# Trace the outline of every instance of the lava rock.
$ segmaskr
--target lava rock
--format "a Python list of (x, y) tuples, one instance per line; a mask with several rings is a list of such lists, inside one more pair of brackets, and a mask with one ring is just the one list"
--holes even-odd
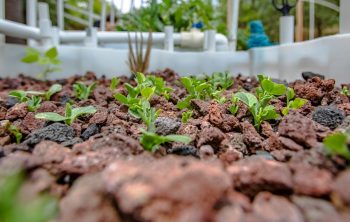
[(161, 135), (166, 135), (173, 134), (177, 132), (181, 125), (181, 122), (175, 119), (170, 118), (166, 117), (160, 117), (155, 120), (156, 133), (157, 133)]
[(64, 105), (71, 100), (70, 96), (66, 94), (60, 97), (60, 101), (61, 105)]
[(74, 129), (70, 126), (60, 123), (55, 123), (53, 124), (48, 126), (41, 129), (37, 130), (32, 133), (28, 135), (28, 139), (24, 141), (24, 143), (30, 146), (37, 144), (42, 141), (45, 140), (53, 141), (58, 143), (62, 143), (68, 140), (70, 140), (74, 138), (75, 134)]
[(6, 103), (7, 108), (11, 108), (12, 107), (18, 103), (19, 103), (19, 100), (17, 98), (13, 97), (12, 98), (11, 96), (7, 98)]
[(198, 157), (198, 153), (196, 148), (193, 146), (179, 146), (181, 147), (177, 147), (167, 150), (167, 151), (168, 154), (172, 154), (184, 156), (191, 156)]
[(61, 145), (67, 147), (71, 147), (75, 145), (76, 144), (81, 143), (84, 141), (81, 139), (82, 138), (76, 137), (70, 140), (64, 141), (66, 142), (61, 143)]
[(81, 137), (84, 141), (89, 139), (92, 136), (100, 132), (100, 129), (98, 125), (96, 124), (92, 124), (81, 134), (80, 138)]
[(337, 108), (333, 106), (320, 106), (316, 108), (312, 116), (312, 119), (316, 122), (324, 126), (326, 126), (333, 130), (343, 123), (344, 118), (345, 120), (345, 116), (344, 112)]
[(318, 77), (323, 80), (325, 79), (325, 76), (320, 74), (318, 74), (311, 72), (303, 72), (302, 75), (303, 78), (306, 82), (309, 78), (310, 79), (314, 77)]

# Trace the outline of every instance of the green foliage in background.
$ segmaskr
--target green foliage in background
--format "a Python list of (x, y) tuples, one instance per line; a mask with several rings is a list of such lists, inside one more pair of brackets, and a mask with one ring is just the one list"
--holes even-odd
[[(117, 13), (120, 21), (117, 27), (118, 30), (129, 31), (163, 31), (165, 25), (174, 25), (174, 32), (187, 31), (191, 28), (192, 23), (203, 22), (205, 29), (216, 29), (218, 33), (227, 34), (226, 22), (227, 20), (227, 0), (217, 0), (217, 4), (213, 5), (211, 0), (164, 0), (160, 1), (154, 0), (148, 0), (149, 5), (140, 9), (136, 9), (129, 13), (123, 14), (121, 12)], [(272, 5), (270, 0), (245, 0), (240, 2), (240, 7), (238, 37), (238, 49), (243, 50), (247, 49), (246, 41), (249, 35), (249, 22), (255, 20), (261, 20), (264, 25), (266, 33), (269, 37), (271, 42), (278, 43), (279, 37), (279, 22), (280, 12), (276, 11)], [(332, 10), (316, 4), (315, 8), (316, 12), (315, 21), (316, 37), (338, 33), (339, 14)], [(306, 1), (304, 4), (304, 39), (308, 39), (309, 15), (309, 5)], [(50, 13), (54, 26), (56, 23), (56, 0), (40, 0), (50, 4)], [(78, 7), (86, 9), (89, 0), (67, 0), (66, 2)], [(66, 29), (84, 29), (85, 27), (69, 20), (65, 19)], [(95, 0), (94, 11), (97, 15), (101, 13), (101, 0)], [(71, 14), (81, 17), (80, 14), (74, 11), (66, 10)], [(339, 0), (327, 0), (330, 2), (339, 5)], [(295, 9), (293, 9), (290, 14), (295, 15)]]

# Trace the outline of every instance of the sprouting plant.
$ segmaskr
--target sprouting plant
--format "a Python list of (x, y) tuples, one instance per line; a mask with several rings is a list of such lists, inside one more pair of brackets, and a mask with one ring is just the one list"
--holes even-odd
[(27, 96), (29, 95), (39, 95), (43, 94), (41, 92), (33, 91), (14, 90), (9, 93), (9, 96), (14, 97), (20, 102), (26, 102), (31, 99)]
[(182, 76), (181, 81), (185, 88), (188, 94), (185, 98), (177, 103), (177, 107), (180, 109), (190, 108), (190, 103), (192, 99), (205, 99), (210, 95), (209, 90), (212, 87), (209, 83), (204, 80), (200, 80), (194, 77), (183, 77)]
[(155, 151), (159, 148), (159, 145), (169, 142), (180, 142), (186, 144), (190, 143), (191, 142), (191, 138), (187, 136), (179, 135), (173, 135), (161, 136), (155, 133), (143, 130), (144, 129), (141, 129), (142, 135), (140, 138), (140, 142), (144, 148), (146, 150), (154, 152)]
[(232, 77), (230, 77), (228, 72), (216, 72), (211, 75), (212, 76), (207, 77), (208, 79), (208, 81), (211, 85), (213, 89), (220, 90), (226, 90), (232, 86), (233, 85), (233, 81)]
[(254, 126), (258, 129), (260, 129), (260, 126), (263, 121), (276, 119), (280, 117), (277, 113), (274, 106), (270, 105), (268, 105), (268, 101), (265, 99), (264, 101), (264, 97), (260, 102), (253, 94), (244, 92), (239, 92), (235, 94), (235, 97), (248, 106), (248, 108), (254, 119)]
[(166, 86), (166, 83), (163, 78), (154, 76), (155, 75), (149, 75), (147, 76), (146, 77), (146, 81), (150, 81), (155, 88), (155, 92), (157, 95), (161, 95), (164, 96), (165, 99), (169, 100), (170, 96), (169, 93), (170, 93), (174, 90), (171, 88)]
[(31, 99), (30, 98), (27, 102), (27, 105), (28, 111), (33, 112), (35, 112), (41, 105), (42, 99), (38, 96), (32, 96)]
[(52, 47), (43, 54), (38, 50), (33, 48), (26, 48), (26, 56), (21, 59), (22, 62), (27, 63), (31, 63), (29, 64), (35, 63), (40, 66), (44, 68), (43, 72), (39, 73), (38, 77), (45, 79), (47, 79), (47, 76), (51, 73), (57, 72), (62, 70), (58, 67), (61, 63), (61, 62), (58, 58), (58, 52), (56, 47)]
[(155, 121), (159, 115), (160, 114), (160, 110), (156, 110), (155, 108), (151, 107), (149, 101), (145, 100), (142, 100), (141, 105), (142, 106), (131, 110), (130, 114), (136, 118), (139, 118), (145, 123), (147, 127), (147, 131), (154, 132), (155, 132)]
[(282, 109), (282, 114), (284, 115), (288, 115), (289, 111), (289, 110), (293, 109), (294, 110), (301, 108), (307, 101), (306, 99), (298, 98), (292, 99), (295, 97), (295, 93), (293, 89), (288, 87), (287, 90), (286, 95), (287, 107), (286, 107)]
[(30, 201), (23, 201), (26, 200), (21, 189), (24, 183), (24, 173), (20, 172), (15, 173), (9, 174), (0, 177), (0, 221), (7, 222), (19, 222), (23, 221), (28, 222), (44, 222), (51, 221), (56, 215), (58, 211), (58, 203), (56, 199), (46, 194), (42, 194), (29, 202)]
[(8, 120), (5, 120), (0, 122), (1, 123), (0, 127), (4, 129), (9, 133), (10, 133), (12, 137), (14, 137), (15, 141), (16, 140), (17, 145), (18, 144), (21, 142), (23, 136), (20, 130)]
[(231, 104), (232, 104), (229, 108), (230, 113), (234, 115), (238, 112), (239, 107), (237, 103), (238, 103), (239, 99), (233, 94), (231, 100)]
[(349, 90), (347, 86), (343, 86), (341, 92), (341, 94), (349, 97), (350, 95), (350, 94)]
[(93, 114), (97, 111), (95, 107), (91, 106), (83, 107), (72, 108), (71, 104), (70, 103), (66, 103), (65, 116), (62, 116), (58, 114), (53, 112), (49, 112), (39, 113), (35, 115), (35, 118), (42, 119), (43, 119), (56, 122), (65, 121), (66, 125), (70, 125), (80, 116), (89, 114)]
[(339, 133), (332, 134), (325, 138), (323, 143), (328, 153), (333, 156), (337, 155), (342, 157), (347, 160), (350, 161), (350, 151), (348, 145), (349, 135), (348, 133), (344, 133), (338, 132)]
[(257, 97), (259, 101), (259, 102), (262, 106), (266, 106), (272, 98), (277, 97), (275, 96), (280, 96), (284, 95), (287, 91), (287, 87), (285, 85), (276, 83), (274, 82), (269, 78), (263, 75), (258, 75), (258, 77), (260, 84), (260, 88), (259, 86), (256, 90)]
[(188, 111), (182, 113), (182, 118), (181, 119), (183, 123), (187, 123), (190, 118), (192, 117), (193, 113), (193, 111), (192, 110), (188, 110)]
[(46, 101), (50, 101), (51, 97), (55, 94), (61, 91), (62, 89), (62, 85), (58, 84), (55, 84), (51, 86), (48, 91), (44, 93), (44, 97)]
[(79, 100), (83, 100), (88, 99), (91, 93), (92, 93), (96, 86), (96, 84), (95, 82), (88, 86), (81, 82), (77, 82), (73, 85), (73, 89), (75, 97), (79, 99)]
[(45, 100), (49, 101), (51, 98), (51, 96), (58, 92), (60, 92), (62, 89), (62, 85), (58, 84), (53, 84), (47, 92), (33, 91), (14, 90), (9, 93), (9, 96), (17, 98), (18, 101), (21, 102), (26, 102), (30, 100), (30, 97), (27, 95), (42, 96), (43, 96)]
[(111, 91), (114, 91), (117, 87), (120, 81), (120, 79), (116, 77), (113, 77), (111, 80), (110, 87), (109, 87)]
[(143, 37), (142, 33), (140, 33), (140, 40), (137, 34), (136, 32), (135, 35), (135, 53), (134, 51), (132, 41), (130, 35), (130, 33), (128, 33), (128, 47), (129, 45), (128, 63), (130, 71), (134, 74), (138, 72), (139, 72), (143, 73), (147, 71), (149, 66), (150, 61), (150, 57), (152, 45), (152, 32), (149, 32), (148, 37), (147, 45), (146, 50), (144, 55), (143, 52), (143, 48), (144, 44)]

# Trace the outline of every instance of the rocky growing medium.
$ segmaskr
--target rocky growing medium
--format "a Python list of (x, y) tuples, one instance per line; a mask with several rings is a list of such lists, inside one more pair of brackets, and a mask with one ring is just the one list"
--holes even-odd
[[(17, 193), (27, 202), (46, 194), (55, 199), (57, 208), (50, 221), (65, 222), (173, 221), (194, 222), (212, 221), (225, 222), (229, 221), (246, 222), (254, 221), (285, 222), (350, 221), (350, 180), (348, 144), (350, 99), (335, 85), (335, 81), (304, 72), (304, 79), (284, 85), (263, 76), (256, 78), (239, 76), (231, 77), (223, 73), (216, 73), (204, 80), (193, 78), (182, 78), (169, 69), (145, 75), (137, 75), (136, 79), (121, 77), (110, 80), (96, 77), (93, 73), (57, 81), (40, 81), (26, 76), (0, 79), (0, 195), (6, 184), (1, 182), (15, 171), (21, 170), (24, 174)], [(323, 144), (324, 139), (334, 134), (344, 140), (329, 140), (340, 144)], [(37, 95), (35, 109), (28, 109), (31, 93)], [(16, 201), (8, 205), (17, 210), (24, 210)], [(47, 97), (53, 84), (61, 85)], [(0, 196), (0, 207), (6, 204)], [(4, 214), (0, 212), (0, 222)]]

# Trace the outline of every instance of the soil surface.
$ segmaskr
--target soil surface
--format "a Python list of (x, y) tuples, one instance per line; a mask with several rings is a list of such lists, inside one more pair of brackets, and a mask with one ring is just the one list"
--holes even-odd
[[(141, 121), (129, 115), (126, 107), (115, 100), (113, 96), (116, 92), (126, 93), (122, 84), (127, 82), (134, 84), (133, 80), (123, 76), (117, 89), (112, 92), (109, 88), (110, 80), (96, 77), (93, 73), (53, 82), (43, 82), (21, 75), (17, 78), (0, 78), (0, 121), (9, 120), (23, 133), (22, 143), (16, 144), (14, 138), (0, 127), (0, 170), (1, 174), (17, 169), (24, 169), (27, 175), (25, 185), (33, 195), (48, 192), (59, 199), (60, 211), (56, 222), (176, 221), (183, 222), (227, 221), (248, 222), (252, 221), (283, 222), (350, 221), (350, 170), (346, 168), (348, 164), (342, 157), (328, 157), (321, 141), (333, 131), (350, 130), (350, 98), (341, 94), (334, 80), (308, 76), (306, 80), (299, 80), (289, 84), (295, 90), (296, 96), (308, 99), (308, 103), (278, 120), (263, 123), (259, 132), (252, 126), (252, 118), (245, 104), (239, 102), (239, 111), (234, 117), (228, 110), (230, 102), (221, 105), (214, 101), (192, 100), (193, 116), (187, 123), (181, 123), (181, 111), (176, 108), (176, 103), (187, 94), (179, 82), (179, 76), (171, 70), (164, 70), (153, 74), (163, 77), (174, 90), (168, 101), (156, 95), (150, 101), (152, 106), (162, 111), (156, 122), (157, 132), (163, 135), (173, 134), (186, 135), (192, 138), (191, 144), (171, 143), (164, 145), (155, 153), (144, 151), (138, 139), (141, 134), (139, 129), (145, 127)], [(75, 106), (93, 105), (98, 109), (95, 114), (80, 118), (70, 126), (35, 119), (35, 113), (28, 112), (26, 103), (19, 103), (7, 94), (15, 89), (45, 91), (54, 83), (63, 84), (63, 90), (52, 97), (51, 101), (45, 101), (36, 112), (56, 112), (63, 115), (67, 100), (73, 100)], [(223, 94), (230, 100), (231, 94), (243, 89), (253, 92), (258, 85), (256, 78), (236, 76), (232, 87)], [(95, 81), (98, 85), (88, 100), (78, 101), (74, 98), (72, 86), (77, 80), (89, 84)], [(272, 102), (279, 111), (286, 106), (286, 98), (282, 96)]]

